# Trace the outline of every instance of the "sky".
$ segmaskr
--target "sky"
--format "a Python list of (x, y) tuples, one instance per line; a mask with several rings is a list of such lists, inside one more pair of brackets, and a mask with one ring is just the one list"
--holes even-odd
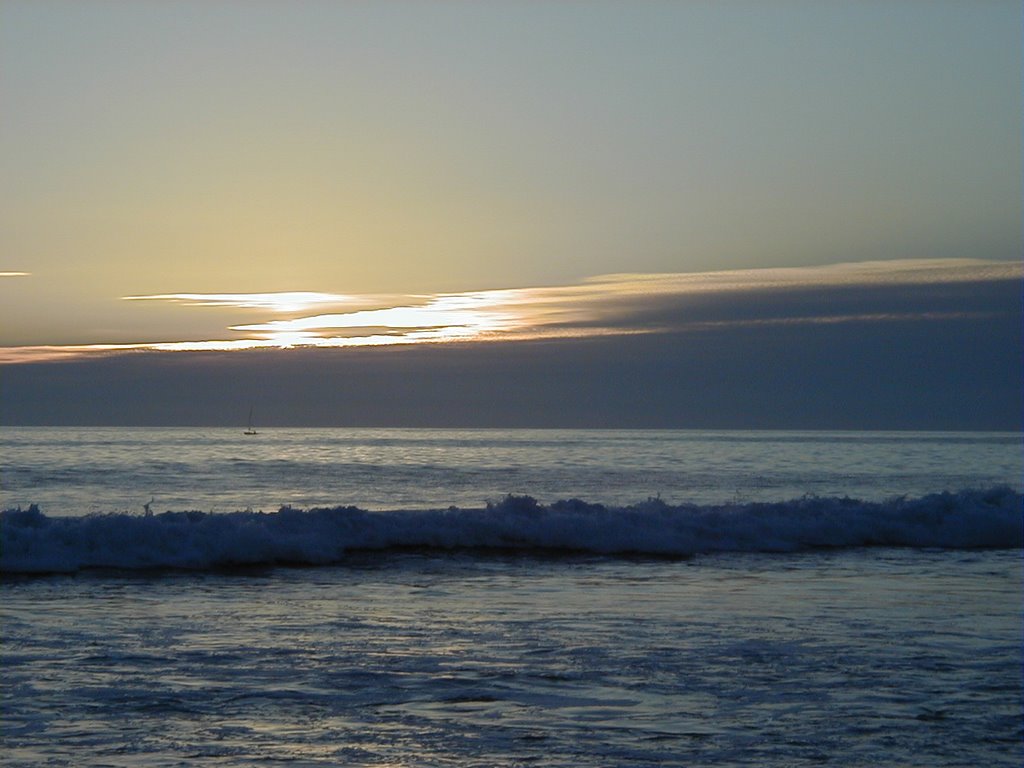
[(864, 2), (761, 0), (487, 2), (0, 0), (0, 424), (235, 424), (254, 402), (265, 424), (428, 426), (613, 426), (731, 428), (1019, 429), (1021, 425), (1021, 5), (997, 0)]

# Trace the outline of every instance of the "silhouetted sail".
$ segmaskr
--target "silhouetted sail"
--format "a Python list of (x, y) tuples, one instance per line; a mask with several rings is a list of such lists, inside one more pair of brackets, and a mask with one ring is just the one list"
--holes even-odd
[(253, 416), (253, 407), (251, 406), (250, 408), (247, 428), (243, 434), (248, 435), (256, 435), (257, 433), (254, 427)]

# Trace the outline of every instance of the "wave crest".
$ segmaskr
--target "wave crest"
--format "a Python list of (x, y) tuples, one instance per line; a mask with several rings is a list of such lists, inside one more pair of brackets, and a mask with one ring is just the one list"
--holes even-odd
[(342, 562), (348, 552), (408, 549), (563, 552), (681, 557), (715, 552), (795, 552), (809, 549), (866, 547), (1017, 548), (1024, 546), (1021, 494), (1007, 487), (871, 502), (845, 498), (808, 497), (784, 502), (713, 505), (671, 505), (657, 499), (622, 508), (570, 499), (545, 505), (528, 496), (510, 496), (485, 508), (372, 512), (349, 506), (301, 510), (285, 507), (272, 513), (246, 511), (230, 513), (172, 512), (142, 516), (120, 513), (69, 518), (45, 516), (36, 506), (0, 512), (0, 573), (72, 572), (89, 568), (152, 569), (203, 569), (253, 565), (292, 564), (315, 565)]

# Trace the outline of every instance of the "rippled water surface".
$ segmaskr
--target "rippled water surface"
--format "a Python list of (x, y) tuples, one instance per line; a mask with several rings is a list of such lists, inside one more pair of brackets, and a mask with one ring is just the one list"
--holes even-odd
[(13, 580), (3, 583), (4, 660), (3, 765), (545, 765), (881, 765), (1020, 765), (1020, 560), (1017, 552), (962, 553), (873, 550), (793, 556), (735, 555), (680, 561), (399, 555), (329, 568), (137, 576), (110, 574)]

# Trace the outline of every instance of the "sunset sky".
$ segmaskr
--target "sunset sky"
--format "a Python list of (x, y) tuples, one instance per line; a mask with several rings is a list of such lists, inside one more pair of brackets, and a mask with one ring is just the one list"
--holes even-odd
[(513, 2), (0, 0), (0, 423), (233, 424), (255, 403), (267, 424), (953, 428), (1017, 429), (1020, 425), (1021, 147), (1021, 5), (1015, 0), (853, 2), (836, 0)]

